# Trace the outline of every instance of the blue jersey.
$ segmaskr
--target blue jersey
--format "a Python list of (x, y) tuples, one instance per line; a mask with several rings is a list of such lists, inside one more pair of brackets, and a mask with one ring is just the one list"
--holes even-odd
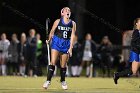
[(72, 20), (70, 20), (68, 24), (65, 24), (63, 20), (63, 18), (61, 18), (59, 23), (58, 24), (57, 28), (56, 29), (53, 37), (52, 40), (51, 48), (56, 50), (62, 53), (67, 53), (68, 50), (70, 46), (70, 39), (72, 31), (73, 23), (72, 25)]
[(69, 21), (69, 23), (65, 24), (63, 18), (61, 18), (59, 23), (56, 29), (54, 34), (59, 37), (62, 38), (66, 39), (70, 39), (73, 25), (72, 22), (72, 20)]

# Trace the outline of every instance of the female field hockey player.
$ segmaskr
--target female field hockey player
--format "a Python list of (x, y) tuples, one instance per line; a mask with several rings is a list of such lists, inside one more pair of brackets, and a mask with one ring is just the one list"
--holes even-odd
[(60, 63), (61, 67), (60, 72), (61, 77), (60, 81), (63, 89), (68, 89), (67, 84), (65, 80), (66, 70), (66, 64), (68, 60), (69, 56), (72, 56), (72, 51), (74, 40), (76, 29), (76, 23), (70, 19), (71, 13), (70, 8), (66, 7), (64, 7), (61, 11), (61, 18), (56, 20), (53, 25), (49, 35), (49, 38), (50, 39), (46, 40), (46, 44), (47, 43), (51, 41), (51, 61), (49, 66), (48, 69), (47, 79), (43, 85), (43, 88), (47, 89), (51, 83), (51, 79), (53, 75), (55, 68), (55, 67), (58, 57), (60, 58)]
[(132, 62), (131, 69), (126, 70), (121, 72), (115, 72), (114, 75), (114, 83), (117, 84), (117, 82), (119, 78), (119, 77), (128, 76), (137, 76), (137, 72), (140, 66), (140, 18), (136, 18), (134, 21), (134, 30), (132, 36), (131, 42), (131, 46), (130, 57), (129, 62)]

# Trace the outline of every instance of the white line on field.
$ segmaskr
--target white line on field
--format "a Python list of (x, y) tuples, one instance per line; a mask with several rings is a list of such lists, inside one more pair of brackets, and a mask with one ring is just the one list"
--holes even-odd
[[(128, 92), (128, 91), (125, 92), (125, 91), (122, 92), (122, 91), (107, 91), (107, 92), (104, 91), (96, 91), (96, 90), (93, 90), (93, 91), (77, 91), (77, 90), (69, 89), (67, 91), (65, 91), (65, 93), (85, 93), (86, 92), (86, 93), (135, 93), (139, 91), (133, 91), (132, 89), (131, 91)], [(42, 88), (0, 88), (0, 90), (46, 90)], [(58, 90), (58, 88), (49, 88), (48, 90)], [(59, 93), (59, 91), (57, 91), (56, 93)], [(69, 90), (70, 90), (70, 91)], [(62, 92), (62, 91), (61, 92)]]
[[(0, 88), (0, 90), (39, 90), (44, 88)], [(48, 88), (51, 89), (59, 89), (57, 88)]]

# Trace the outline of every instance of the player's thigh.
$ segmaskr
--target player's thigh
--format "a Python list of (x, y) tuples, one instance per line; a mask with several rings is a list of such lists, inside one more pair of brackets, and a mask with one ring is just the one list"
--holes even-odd
[(66, 67), (66, 63), (68, 62), (68, 57), (69, 59), (68, 54), (61, 54), (60, 57), (60, 61), (61, 67)]
[(51, 49), (51, 65), (55, 65), (57, 61), (59, 55), (59, 51), (55, 50), (56, 49)]

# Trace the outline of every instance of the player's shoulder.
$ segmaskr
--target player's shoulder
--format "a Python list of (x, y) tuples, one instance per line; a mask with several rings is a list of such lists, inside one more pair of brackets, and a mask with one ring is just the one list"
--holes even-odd
[(56, 25), (58, 25), (60, 21), (60, 19), (56, 19), (54, 23)]
[(60, 22), (60, 19), (56, 19), (55, 22)]

